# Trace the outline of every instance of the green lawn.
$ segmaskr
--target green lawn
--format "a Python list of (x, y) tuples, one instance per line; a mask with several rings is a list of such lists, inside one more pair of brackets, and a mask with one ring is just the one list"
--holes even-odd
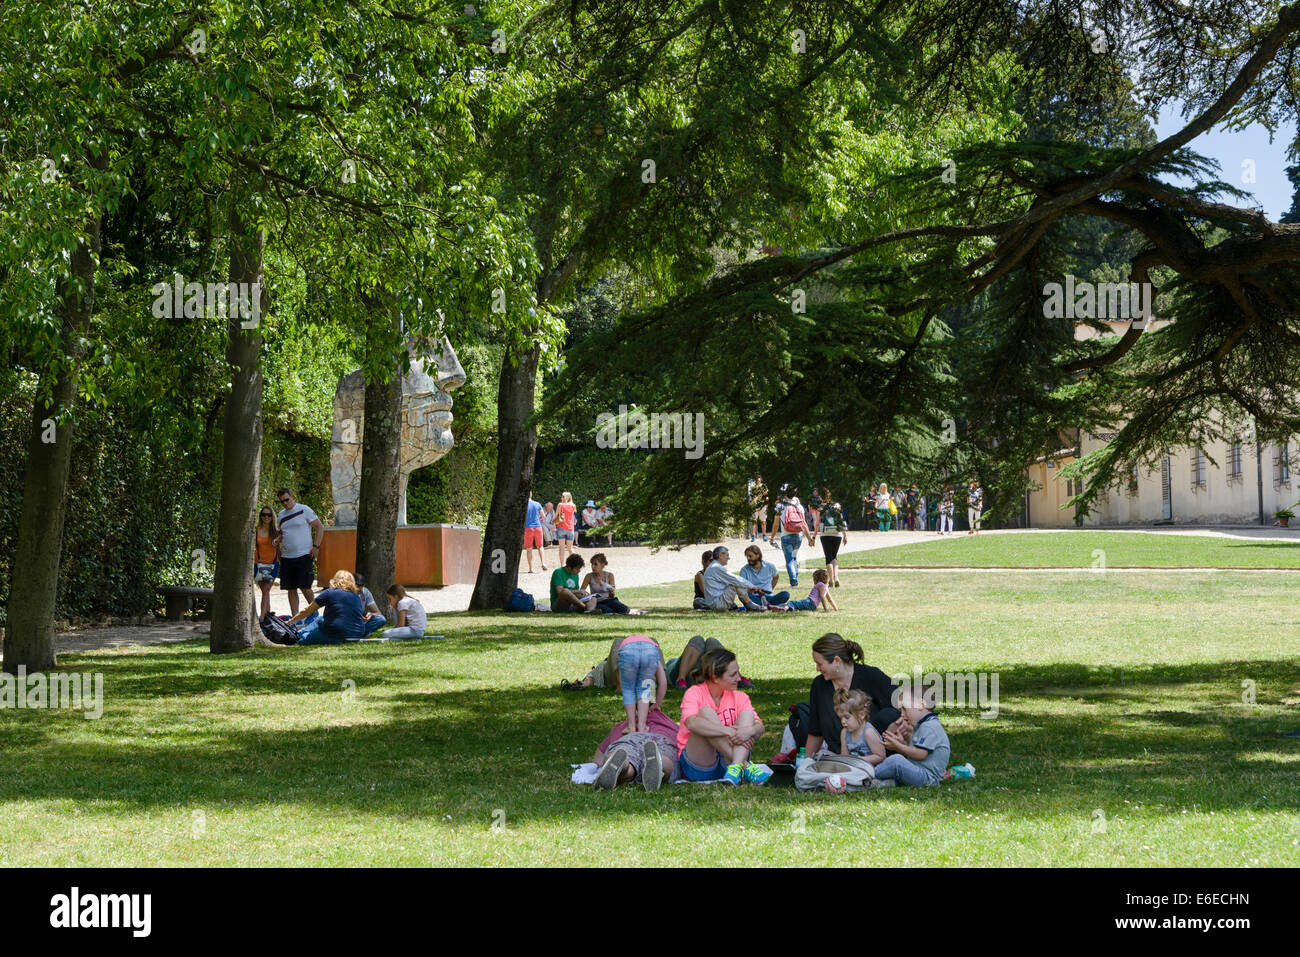
[[(106, 711), (98, 722), (67, 713), (15, 711), (0, 714), (0, 744), (5, 756), (0, 865), (327, 865), (722, 864), (1293, 865), (1300, 855), (1300, 741), (1280, 734), (1300, 726), (1300, 658), (1294, 577), (1287, 574), (1098, 575), (1082, 572), (1025, 576), (883, 573), (836, 590), (841, 612), (754, 616), (665, 611), (640, 620), (495, 614), (430, 615), (430, 629), (451, 637), (414, 645), (290, 649), (214, 659), (201, 643), (65, 656), (64, 667), (105, 673)], [(770, 730), (758, 753), (773, 753), (788, 704), (805, 696), (812, 673), (808, 644), (832, 628), (860, 640), (871, 662), (892, 673), (913, 669), (998, 672), (1001, 713), (992, 721), (966, 711), (945, 714), (956, 763), (974, 763), (977, 779), (923, 791), (903, 790), (836, 796), (773, 788), (679, 785), (654, 795), (626, 787), (611, 794), (569, 784), (569, 763), (585, 760), (622, 710), (613, 692), (562, 693), (559, 678), (579, 676), (632, 624), (659, 638), (672, 655), (698, 630), (724, 638), (759, 687), (753, 697)], [(626, 597), (654, 608), (681, 607), (690, 586), (631, 589)], [(1245, 680), (1255, 682), (1255, 705), (1242, 703)]]
[[(1067, 531), (1009, 535), (997, 534), (935, 536), (935, 541), (875, 549), (843, 556), (840, 568), (892, 566), (962, 567), (1012, 567), (1089, 568), (1104, 561), (1105, 567), (1300, 568), (1300, 536), (1293, 542), (1110, 531)], [(803, 550), (812, 568), (822, 565), (820, 547)], [(887, 540), (890, 533), (855, 532), (849, 534)]]

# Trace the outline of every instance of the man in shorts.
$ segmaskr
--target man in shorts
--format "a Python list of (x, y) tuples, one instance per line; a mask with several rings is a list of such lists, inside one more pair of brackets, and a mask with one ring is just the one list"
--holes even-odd
[(290, 489), (283, 487), (277, 491), (277, 498), (283, 507), (278, 516), (281, 545), (281, 564), (280, 577), (282, 590), (287, 591), (291, 615), (299, 613), (299, 591), (309, 605), (314, 601), (314, 562), (319, 553), (319, 543), (323, 538), (323, 524), (310, 507), (296, 503)]
[(542, 513), (542, 505), (530, 496), (528, 501), (523, 544), (530, 574), (534, 573), (533, 558), (533, 548), (537, 550), (541, 565), (541, 570), (546, 571), (543, 533), (541, 517)]

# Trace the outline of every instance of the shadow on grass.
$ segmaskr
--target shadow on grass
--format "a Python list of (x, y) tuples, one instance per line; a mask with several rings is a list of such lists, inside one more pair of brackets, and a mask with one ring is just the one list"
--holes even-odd
[[(321, 809), (326, 815), (454, 816), (487, 822), (493, 808), (506, 808), (514, 825), (547, 822), (642, 812), (651, 801), (697, 816), (705, 804), (710, 822), (786, 820), (791, 806), (823, 798), (778, 788), (728, 790), (684, 785), (653, 796), (632, 788), (608, 796), (569, 784), (569, 764), (585, 761), (622, 711), (616, 694), (498, 686), (472, 690), (420, 690), (430, 674), (397, 667), (412, 648), (378, 645), (385, 653), (332, 659), (325, 679), (319, 659), (259, 656), (212, 660), (205, 651), (186, 649), (130, 657), (136, 673), (115, 673), (112, 709), (97, 723), (66, 713), (8, 712), (0, 741), (15, 772), (0, 779), (0, 801), (69, 800), (141, 813), (201, 807), (260, 807), (287, 802)], [(1256, 675), (1264, 689), (1300, 684), (1300, 659), (1115, 669), (1076, 664), (1002, 667), (1000, 717), (985, 722), (969, 711), (944, 713), (953, 741), (952, 763), (973, 762), (978, 778), (936, 789), (873, 794), (863, 799), (939, 802), (1017, 817), (1053, 816), (1127, 800), (1168, 813), (1189, 803), (1205, 809), (1296, 810), (1300, 805), (1300, 741), (1279, 735), (1298, 724), (1295, 712), (1262, 699), (1259, 714), (1247, 714), (1218, 688), (1233, 689), (1236, 675)], [(768, 728), (755, 753), (762, 760), (777, 749), (789, 704), (807, 697), (808, 678), (765, 680), (751, 695)], [(291, 709), (271, 710), (258, 694), (295, 695)], [(338, 673), (355, 679), (359, 697), (351, 703), (339, 692)], [(674, 693), (665, 710), (676, 715), (681, 694)]]

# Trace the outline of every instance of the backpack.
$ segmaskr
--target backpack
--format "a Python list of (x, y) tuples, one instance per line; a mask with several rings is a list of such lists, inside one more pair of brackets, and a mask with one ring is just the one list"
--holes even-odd
[(519, 588), (515, 588), (505, 607), (505, 611), (526, 612), (531, 612), (535, 610), (536, 604), (533, 597)]
[(786, 507), (783, 512), (783, 530), (787, 533), (793, 533), (804, 532), (806, 529), (802, 508), (800, 505), (792, 504)]
[(786, 737), (783, 733), (783, 749), (787, 751), (805, 746), (808, 734), (807, 727), (811, 711), (810, 704), (807, 700), (789, 706), (790, 715), (786, 730), (789, 736), (789, 747), (786, 746)]
[(833, 775), (843, 776), (846, 791), (857, 791), (875, 787), (885, 786), (885, 782), (876, 782), (874, 766), (858, 755), (831, 755), (814, 761), (807, 762), (795, 771), (795, 784), (798, 789), (806, 791), (824, 789), (826, 780)]
[(259, 625), (263, 634), (269, 641), (283, 645), (290, 645), (298, 643), (299, 636), (295, 626), (289, 624), (287, 620), (276, 616), (269, 612), (259, 620)]

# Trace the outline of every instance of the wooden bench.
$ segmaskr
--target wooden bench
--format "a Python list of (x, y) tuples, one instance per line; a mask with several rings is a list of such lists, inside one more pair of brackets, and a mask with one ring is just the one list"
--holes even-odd
[(208, 612), (210, 618), (210, 603), (213, 596), (213, 588), (194, 586), (160, 586), (155, 589), (165, 600), (165, 616), (167, 621), (180, 621), (185, 613), (192, 610), (196, 601), (208, 603)]

